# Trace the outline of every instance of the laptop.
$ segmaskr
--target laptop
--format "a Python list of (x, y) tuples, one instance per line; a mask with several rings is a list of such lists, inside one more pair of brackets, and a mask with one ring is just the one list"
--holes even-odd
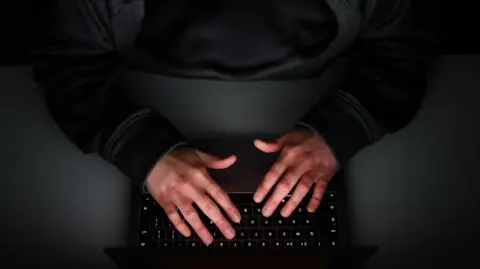
[(346, 69), (346, 61), (340, 60), (333, 63), (318, 77), (303, 80), (289, 81), (228, 82), (220, 81), (166, 77), (141, 70), (124, 70), (121, 76), (121, 83), (126, 86), (133, 100), (140, 105), (153, 107), (172, 122), (186, 137), (188, 141), (203, 151), (220, 156), (238, 155), (237, 162), (230, 168), (223, 170), (210, 170), (210, 174), (229, 195), (242, 215), (242, 222), (231, 224), (236, 230), (236, 237), (232, 240), (225, 239), (218, 229), (201, 211), (197, 210), (214, 238), (214, 243), (206, 247), (193, 232), (191, 237), (185, 238), (177, 231), (153, 198), (146, 190), (139, 187), (133, 188), (129, 246), (105, 249), (107, 253), (120, 268), (183, 268), (189, 266), (216, 268), (221, 267), (253, 267), (265, 265), (283, 268), (294, 266), (313, 265), (318, 268), (345, 267), (356, 268), (375, 252), (375, 247), (353, 247), (349, 244), (348, 227), (345, 205), (345, 191), (343, 173), (339, 171), (330, 184), (316, 213), (307, 213), (306, 206), (312, 194), (308, 194), (290, 217), (284, 218), (278, 213), (288, 198), (284, 200), (273, 215), (268, 218), (262, 216), (261, 211), (263, 204), (256, 204), (253, 200), (253, 193), (279, 155), (263, 153), (254, 147), (253, 138), (274, 139), (288, 131), (316, 104), (338, 86)]

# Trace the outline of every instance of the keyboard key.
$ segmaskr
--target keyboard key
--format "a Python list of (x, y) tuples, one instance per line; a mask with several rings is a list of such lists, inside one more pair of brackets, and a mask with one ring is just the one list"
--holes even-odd
[(250, 233), (250, 238), (253, 239), (262, 239), (263, 235), (262, 234), (262, 230), (256, 229), (255, 230), (251, 230)]
[(153, 215), (153, 205), (142, 205), (141, 208), (141, 215), (144, 216), (149, 216)]
[(265, 230), (264, 235), (265, 239), (272, 239), (276, 238), (276, 231), (272, 229), (267, 229), (269, 230)]
[(164, 228), (174, 228), (174, 226), (172, 222), (171, 223), (170, 219), (166, 218), (168, 219), (163, 219), (162, 222)]
[(291, 217), (287, 219), (289, 225), (292, 226), (299, 226), (300, 224), (299, 217)]
[(284, 242), (277, 240), (278, 241), (273, 241), (272, 244), (272, 248), (277, 250), (279, 249), (283, 249), (284, 247)]
[(241, 219), (239, 223), (233, 223), (234, 228), (242, 228), (246, 226), (246, 217), (241, 217)]
[(314, 239), (317, 238), (318, 234), (316, 230), (312, 229), (307, 229), (306, 232), (306, 237), (310, 239)]
[(330, 209), (330, 212), (334, 213), (332, 212), (336, 212), (336, 206), (332, 203), (330, 203), (328, 207), (329, 211)]
[(259, 223), (258, 217), (254, 216), (250, 217), (248, 217), (246, 221), (247, 222), (247, 226), (250, 227), (257, 227)]
[(204, 244), (200, 242), (196, 241), (190, 241), (188, 242), (187, 243), (187, 249), (201, 249)]
[(248, 234), (246, 229), (240, 229), (242, 230), (237, 230), (236, 235), (237, 238), (240, 239), (248, 239)]
[(309, 241), (300, 241), (299, 244), (299, 248), (304, 249), (311, 249), (313, 247), (314, 241), (307, 240)]
[(296, 242), (294, 241), (285, 241), (284, 244), (284, 248), (287, 249), (292, 249), (296, 248)]
[(221, 237), (221, 231), (220, 233), (219, 229), (213, 229), (212, 228), (211, 233), (214, 239), (220, 239)]
[(282, 217), (276, 217), (274, 220), (274, 224), (275, 226), (279, 226), (282, 227), (286, 225), (286, 219)]
[(257, 204), (257, 205), (254, 206), (254, 210), (253, 215), (258, 216), (262, 216), (262, 206)]
[(268, 241), (260, 241), (258, 245), (259, 249), (269, 249), (270, 247), (270, 242)]
[(144, 195), (142, 195), (142, 205), (153, 205), (153, 202), (154, 200), (150, 195), (146, 194)]
[(256, 241), (252, 241), (248, 240), (249, 241), (244, 241), (242, 246), (243, 246), (244, 249), (256, 249), (257, 245), (257, 242)]
[(300, 239), (304, 238), (304, 231), (301, 229), (296, 229), (294, 230), (293, 230), (292, 234), (292, 238), (296, 239)]
[(161, 241), (160, 243), (159, 241), (158, 247), (162, 249), (170, 249), (171, 247), (171, 242), (167, 241)]
[(140, 239), (144, 240), (148, 240), (150, 235), (150, 234), (148, 230), (141, 230), (140, 233)]
[(272, 219), (266, 218), (261, 218), (260, 222), (260, 226), (263, 227), (268, 227), (272, 226), (272, 221), (273, 223)]
[(305, 217), (303, 219), (303, 226), (306, 227), (313, 227), (314, 223), (313, 218), (309, 216)]
[(178, 232), (174, 229), (170, 230), (169, 229), (166, 233), (166, 239), (169, 240), (177, 240), (178, 238)]
[(163, 240), (166, 239), (166, 234), (164, 230), (157, 230), (154, 232), (153, 239), (157, 241), (159, 240)]
[(323, 242), (320, 240), (315, 240), (314, 243), (314, 247), (317, 248), (323, 248)]
[(306, 213), (307, 212), (304, 206), (303, 205), (299, 205), (301, 206), (298, 206), (295, 210), (293, 214), (297, 215), (298, 216), (304, 216)]
[(252, 206), (250, 205), (241, 205), (239, 206), (240, 214), (243, 216), (251, 216), (253, 212), (252, 211)]
[(323, 197), (322, 199), (329, 202), (335, 202), (336, 198), (336, 193), (331, 191), (327, 191)]
[(174, 243), (174, 248), (178, 250), (182, 250), (186, 249), (186, 242), (184, 241), (178, 241)]
[(163, 228), (162, 223), (163, 225), (163, 221), (162, 218), (158, 217), (154, 217), (152, 220), (152, 227), (155, 229), (159, 229)]
[(229, 241), (229, 248), (233, 250), (237, 250), (241, 248), (241, 242), (237, 240), (231, 240), (233, 241)]
[(227, 242), (223, 241), (218, 241), (214, 242), (214, 245), (215, 249), (227, 249), (228, 245)]
[(287, 229), (281, 229), (283, 230), (279, 230), (278, 235), (279, 238), (282, 239), (289, 239), (290, 237), (290, 231)]
[(202, 242), (199, 244), (201, 244), (201, 248), (207, 250), (211, 250), (215, 249), (215, 243), (211, 243), (210, 245), (206, 245)]
[(216, 227), (215, 223), (211, 220), (209, 219), (205, 222), (207, 227), (210, 228)]

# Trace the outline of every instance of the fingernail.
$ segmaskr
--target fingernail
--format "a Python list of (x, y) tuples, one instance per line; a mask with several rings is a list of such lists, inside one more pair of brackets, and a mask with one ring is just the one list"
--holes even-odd
[(226, 237), (229, 239), (231, 239), (235, 237), (235, 230), (232, 228), (228, 228), (226, 232)]
[(236, 223), (240, 223), (241, 219), (241, 215), (237, 212), (234, 214), (233, 221)]
[(263, 213), (265, 217), (269, 217), (272, 213), (271, 211), (273, 210), (269, 207), (267, 207), (263, 209)]
[(261, 196), (259, 194), (255, 194), (253, 198), (256, 203), (260, 203), (261, 201)]

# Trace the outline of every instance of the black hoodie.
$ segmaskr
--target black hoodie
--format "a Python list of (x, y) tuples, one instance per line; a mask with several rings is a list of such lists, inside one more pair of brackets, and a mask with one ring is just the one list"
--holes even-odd
[(387, 133), (395, 132), (407, 125), (414, 116), (424, 96), (427, 65), (432, 56), (433, 40), (414, 25), (408, 0), (259, 0), (255, 1), (235, 0), (166, 0), (162, 1), (122, 0), (58, 0), (45, 46), (39, 49), (33, 59), (35, 80), (45, 88), (49, 107), (55, 120), (68, 136), (86, 153), (96, 152), (140, 184), (148, 172), (166, 152), (185, 140), (181, 133), (167, 120), (155, 111), (134, 106), (126, 99), (121, 86), (116, 83), (116, 59), (135, 48), (146, 52), (157, 62), (159, 73), (169, 76), (237, 81), (293, 79), (312, 76), (321, 71), (322, 64), (339, 56), (350, 58), (351, 65), (347, 78), (339, 89), (312, 109), (300, 122), (321, 134), (343, 167), (353, 155), (366, 146), (376, 142)]

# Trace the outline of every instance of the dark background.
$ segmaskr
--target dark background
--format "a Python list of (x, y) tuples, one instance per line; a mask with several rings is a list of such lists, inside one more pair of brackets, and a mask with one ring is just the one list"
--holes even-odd
[[(475, 1), (461, 0), (413, 0), (412, 3), (418, 19), (422, 24), (436, 33), (442, 40), (440, 49), (443, 54), (454, 54), (479, 53), (480, 43), (474, 34), (479, 31), (474, 26), (479, 25), (480, 15), (472, 6)], [(1, 39), (0, 64), (21, 64), (28, 63), (28, 53), (34, 45), (34, 41), (41, 33), (46, 21), (45, 16), (52, 0), (16, 0), (3, 3), (0, 9), (0, 27)]]

